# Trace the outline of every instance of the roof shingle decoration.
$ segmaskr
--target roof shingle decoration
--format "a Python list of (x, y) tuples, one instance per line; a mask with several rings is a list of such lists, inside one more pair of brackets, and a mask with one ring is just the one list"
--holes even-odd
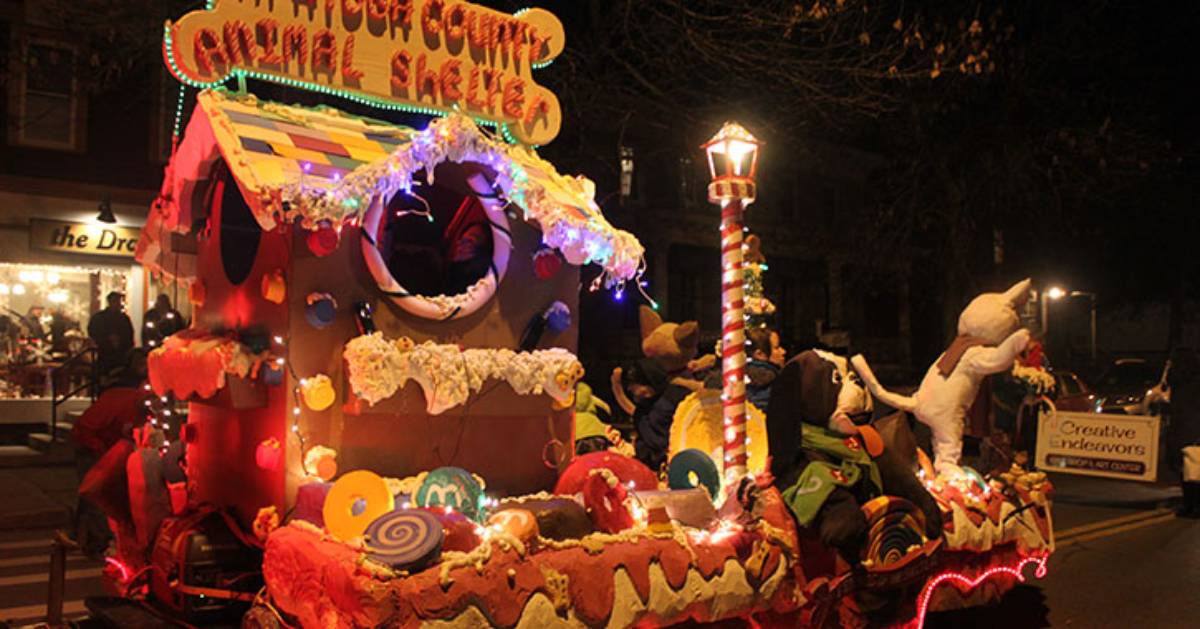
[[(593, 181), (561, 174), (529, 148), (509, 144), (482, 131), (470, 117), (456, 113), (435, 120), (423, 131), (345, 114), (330, 108), (314, 109), (276, 104), (214, 90), (199, 92), (197, 108), (178, 151), (170, 163), (159, 202), (155, 206), (162, 220), (152, 221), (156, 229), (186, 233), (193, 223), (192, 198), (196, 188), (210, 175), (212, 163), (221, 156), (226, 161), (263, 230), (271, 230), (282, 222), (296, 222), (306, 229), (315, 229), (322, 221), (359, 223), (370, 205), (412, 188), (416, 174), (425, 172), (431, 184), (434, 166), (445, 161), (482, 163), (496, 172), (494, 187), (542, 231), (545, 242), (561, 251), (568, 262), (577, 265), (593, 263), (605, 268), (599, 282), (610, 288), (636, 278), (644, 271), (643, 248), (633, 235), (610, 226), (595, 202)], [(152, 244), (166, 241), (161, 234), (147, 234), (149, 251), (138, 259), (158, 271), (170, 270), (156, 263), (160, 251)]]

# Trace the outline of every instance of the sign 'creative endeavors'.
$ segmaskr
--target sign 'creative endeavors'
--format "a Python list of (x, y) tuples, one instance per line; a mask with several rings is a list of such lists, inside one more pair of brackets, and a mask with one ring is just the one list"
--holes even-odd
[(1158, 444), (1161, 418), (1148, 416), (1061, 412), (1042, 414), (1038, 425), (1036, 464), (1039, 469), (1067, 473), (1152, 482), (1157, 478)]
[(450, 0), (212, 0), (209, 9), (193, 11), (165, 27), (164, 56), (174, 75), (183, 82), (199, 87), (215, 85), (237, 74), (320, 91), (337, 92), (372, 104), (440, 114), (455, 109), (504, 126), (513, 137), (528, 144), (543, 144), (555, 138), (562, 122), (558, 99), (550, 90), (533, 82), (532, 69), (546, 65), (562, 52), (566, 39), (561, 22), (550, 12), (534, 8), (512, 15), (465, 2)]

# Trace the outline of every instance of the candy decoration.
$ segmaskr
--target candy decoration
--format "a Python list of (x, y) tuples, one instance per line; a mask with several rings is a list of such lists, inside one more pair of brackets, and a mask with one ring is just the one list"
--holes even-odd
[(442, 546), (443, 551), (469, 552), (477, 547), (482, 542), (477, 532), (477, 525), (460, 512), (451, 510), (441, 507), (425, 507), (421, 509), (434, 515), (441, 523), (444, 536)]
[(306, 406), (313, 411), (322, 411), (330, 407), (336, 399), (336, 393), (329, 377), (323, 374), (318, 375), (304, 379), (301, 383), (301, 394)]
[(747, 472), (747, 404), (745, 386), (745, 368), (747, 359), (745, 345), (743, 251), (742, 246), (744, 201), (739, 199), (721, 205), (721, 245), (723, 276), (721, 297), (723, 342), (722, 356), (723, 402), (723, 456), (727, 478), (738, 478)]
[(538, 345), (547, 328), (557, 335), (571, 326), (571, 316), (569, 307), (561, 301), (555, 301), (544, 311), (534, 316), (524, 331), (519, 346), (520, 351), (533, 351)]
[[(719, 518), (710, 495), (706, 489), (700, 488), (670, 490), (638, 491), (634, 493), (642, 504), (664, 506), (669, 517), (683, 525), (699, 529), (707, 529)], [(725, 504), (738, 502), (726, 499)]]
[[(513, 509), (521, 509), (533, 513), (538, 522), (539, 536), (553, 540), (579, 539), (593, 532), (592, 523), (584, 507), (578, 502), (569, 498), (553, 498), (545, 500), (529, 500), (501, 503), (498, 510)], [(710, 508), (712, 503), (707, 501)]]
[(316, 329), (323, 329), (332, 324), (335, 318), (337, 307), (336, 300), (327, 293), (312, 292), (306, 298), (306, 304), (305, 317), (307, 322)]
[(318, 445), (311, 448), (304, 454), (304, 466), (307, 473), (315, 476), (324, 481), (330, 481), (337, 473), (337, 452), (330, 448)]
[(442, 525), (436, 516), (426, 511), (415, 509), (397, 509), (381, 515), (372, 521), (365, 531), (364, 540), (368, 558), (398, 570), (416, 571), (432, 563), (440, 554), (444, 537)]
[(543, 245), (533, 254), (533, 260), (535, 276), (541, 280), (548, 280), (555, 276), (561, 268), (563, 260), (561, 256), (553, 248)]
[(263, 298), (273, 303), (280, 304), (286, 299), (286, 282), (282, 270), (277, 270), (270, 273), (264, 274), (262, 278), (261, 291)]
[(701, 487), (708, 491), (710, 498), (715, 499), (719, 494), (721, 483), (720, 474), (715, 464), (708, 454), (698, 449), (686, 449), (676, 454), (670, 461), (668, 468), (668, 483), (671, 489), (688, 489), (696, 487)]
[(673, 526), (666, 507), (659, 505), (648, 509), (647, 518), (647, 530), (651, 533), (657, 534), (673, 532)]
[(494, 513), (487, 520), (488, 526), (508, 534), (527, 544), (535, 540), (539, 534), (538, 520), (530, 511), (518, 508), (505, 510)]
[(339, 244), (339, 234), (330, 221), (324, 220), (319, 222), (317, 229), (309, 233), (306, 239), (307, 245), (311, 252), (318, 257), (324, 257), (329, 255), (337, 249)]
[(260, 442), (256, 449), (256, 464), (260, 469), (271, 472), (278, 471), (281, 463), (282, 455), (279, 441), (273, 437)]
[(415, 496), (415, 504), (423, 507), (440, 506), (449, 507), (461, 512), (468, 518), (478, 521), (481, 515), (480, 506), (483, 495), (483, 489), (472, 475), (464, 469), (455, 467), (440, 467), (429, 472)]
[(555, 487), (554, 493), (560, 495), (571, 495), (581, 492), (592, 470), (603, 468), (610, 470), (620, 481), (622, 485), (638, 490), (653, 490), (658, 488), (657, 475), (642, 463), (633, 458), (607, 451), (602, 451), (585, 454), (575, 458), (563, 471)]
[(557, 334), (562, 332), (569, 328), (572, 320), (570, 309), (566, 304), (560, 301), (555, 301), (547, 310), (544, 315), (547, 321), (547, 326), (549, 330)]
[(585, 506), (593, 523), (598, 530), (609, 533), (617, 533), (634, 526), (635, 521), (625, 502), (629, 492), (619, 483), (610, 483), (608, 474), (592, 474), (587, 479), (583, 488), (583, 494)]
[(357, 470), (348, 473), (339, 478), (330, 489), (325, 499), (322, 509), (322, 515), (326, 529), (336, 538), (346, 541), (361, 536), (368, 526), (381, 516), (393, 510), (394, 506), (394, 498), (383, 478), (368, 470)]
[(867, 542), (863, 547), (860, 558), (871, 568), (877, 569), (898, 562), (906, 556), (910, 547), (924, 544), (927, 540), (923, 532), (925, 528), (924, 514), (909, 501), (897, 497), (881, 496), (863, 504), (862, 510), (867, 520), (868, 529)]

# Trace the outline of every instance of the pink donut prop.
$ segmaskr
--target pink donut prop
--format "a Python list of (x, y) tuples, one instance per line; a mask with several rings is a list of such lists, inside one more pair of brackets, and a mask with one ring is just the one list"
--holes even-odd
[(570, 462), (560, 475), (554, 493), (558, 495), (573, 495), (581, 492), (592, 470), (603, 468), (610, 470), (620, 481), (625, 488), (641, 491), (657, 490), (658, 486), (657, 476), (647, 466), (633, 458), (606, 451), (585, 454), (576, 458)]
[(426, 297), (409, 292), (393, 276), (376, 244), (382, 236), (387, 223), (384, 219), (386, 203), (384, 199), (376, 197), (363, 217), (362, 232), (364, 241), (361, 248), (366, 265), (381, 291), (406, 312), (425, 319), (447, 321), (468, 316), (477, 311), (493, 297), (506, 272), (512, 245), (508, 219), (504, 211), (505, 201), (493, 194), (491, 185), (483, 175), (477, 174), (468, 178), (467, 182), (478, 194), (478, 198), (491, 225), (493, 240), (493, 252), (492, 263), (486, 275), (466, 290), (466, 299), (450, 309)]

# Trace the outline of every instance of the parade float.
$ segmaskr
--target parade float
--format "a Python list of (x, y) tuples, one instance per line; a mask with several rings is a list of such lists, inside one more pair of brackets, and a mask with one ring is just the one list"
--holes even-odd
[[(147, 425), (135, 447), (112, 455), (127, 464), (93, 491), (117, 526), (120, 550), (105, 572), (114, 590), (190, 623), (243, 614), (245, 626), (364, 627), (627, 627), (742, 619), (751, 625), (806, 626), (922, 623), (928, 611), (993, 601), (1035, 567), (1040, 575), (1053, 548), (1048, 482), (1017, 467), (986, 479), (966, 468), (940, 475), (916, 447), (904, 415), (845, 434), (826, 431), (835, 417), (868, 409), (871, 398), (842, 358), (814, 354), (792, 372), (824, 401), (758, 410), (747, 407), (743, 385), (742, 211), (754, 198), (758, 140), (732, 124), (706, 145), (714, 178), (708, 196), (722, 207), (724, 333), (721, 388), (680, 408), (670, 461), (663, 475), (614, 450), (574, 456), (573, 412), (582, 366), (575, 357), (582, 267), (596, 268), (591, 290), (642, 288), (643, 245), (605, 220), (586, 178), (562, 175), (530, 148), (553, 139), (560, 121), (557, 99), (531, 76), (564, 49), (564, 32), (554, 15), (536, 8), (509, 15), (464, 2), (421, 0), (280, 4), (217, 1), (166, 26), (163, 55), (176, 78), (200, 91), (138, 245), (138, 258), (151, 272), (186, 286), (195, 311), (192, 325), (151, 352)], [(804, 488), (785, 477), (814, 426), (856, 459), (823, 469), (840, 489), (862, 488), (851, 518), (862, 525), (853, 556), (823, 540), (827, 514), (797, 516)], [(274, 82), (388, 110), (433, 116), (417, 129), (333, 109), (272, 103), (245, 92), (245, 79)], [(879, 447), (886, 447), (934, 515), (870, 482)], [(170, 399), (187, 402), (186, 419), (172, 414)], [(844, 397), (860, 407), (824, 403)]]

